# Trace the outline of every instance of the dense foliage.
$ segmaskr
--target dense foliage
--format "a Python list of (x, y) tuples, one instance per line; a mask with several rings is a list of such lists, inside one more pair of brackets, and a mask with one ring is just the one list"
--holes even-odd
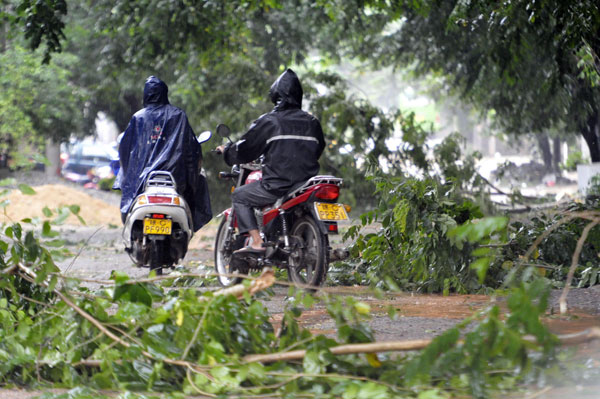
[[(424, 0), (411, 2), (367, 2), (373, 7), (364, 9), (361, 16), (367, 23), (382, 26), (381, 35), (368, 36), (369, 45), (353, 47), (353, 54), (361, 54), (366, 61), (374, 64), (412, 67), (418, 74), (433, 73), (444, 81), (446, 90), (454, 92), (484, 112), (493, 111), (496, 116), (494, 120), (510, 134), (534, 133), (539, 134), (553, 129), (564, 137), (576, 132), (586, 139), (593, 162), (600, 161), (600, 115), (598, 107), (600, 88), (597, 83), (600, 76), (600, 6), (596, 0), (565, 2), (559, 0), (494, 2), (481, 0), (453, 1), (434, 1)], [(381, 18), (386, 18), (389, 23), (382, 25)]]
[[(501, 275), (489, 274), (487, 284), (483, 285), (478, 273), (469, 266), (479, 255), (473, 255), (473, 246), (466, 240), (454, 240), (448, 235), (460, 225), (483, 217), (485, 212), (490, 210), (489, 191), (485, 181), (476, 171), (475, 166), (478, 154), (463, 155), (464, 139), (459, 135), (450, 135), (440, 144), (431, 149), (425, 144), (429, 133), (410, 116), (402, 119), (403, 145), (389, 157), (395, 161), (391, 164), (389, 173), (382, 172), (377, 161), (372, 161), (369, 178), (376, 186), (375, 194), (379, 202), (376, 208), (360, 216), (360, 224), (351, 227), (345, 236), (356, 239), (352, 250), (357, 260), (340, 266), (339, 275), (348, 282), (348, 274), (355, 282), (383, 285), (394, 288), (432, 292), (474, 292), (485, 286), (493, 287), (500, 283)], [(488, 244), (493, 234), (504, 231), (507, 220), (499, 218), (490, 226), (478, 225), (487, 232), (476, 240), (478, 244)]]
[(57, 142), (68, 138), (71, 132), (76, 131), (82, 126), (80, 106), (84, 96), (81, 90), (70, 86), (71, 73), (68, 69), (78, 61), (75, 56), (63, 56), (57, 57), (45, 67), (39, 68), (42, 57), (17, 46), (0, 53), (0, 62), (2, 69), (0, 84), (3, 94), (0, 100), (0, 151), (9, 153), (15, 159), (39, 153), (39, 146), (43, 146), (46, 139), (52, 139)]
[[(537, 212), (526, 219), (513, 221), (509, 228), (509, 239), (501, 250), (497, 259), (492, 267), (510, 269), (519, 265), (523, 257), (534, 244), (539, 237), (544, 237), (528, 260), (530, 265), (538, 265), (542, 274), (553, 281), (554, 285), (558, 287), (563, 287), (578, 241), (582, 236), (585, 227), (599, 217), (598, 208), (598, 203), (594, 201), (590, 203), (571, 203), (563, 208), (546, 212)], [(581, 250), (574, 276), (574, 285), (581, 287), (592, 286), (600, 283), (600, 226), (595, 226), (589, 231)]]
[[(44, 51), (43, 62), (48, 63), (53, 53), (60, 52), (62, 48), (62, 42), (65, 38), (63, 31), (65, 26), (64, 19), (67, 13), (67, 5), (66, 0), (49, 0), (43, 1), (21, 0), (3, 0), (0, 4), (0, 35), (15, 36), (15, 32), (22, 33), (24, 37), (28, 42), (28, 47), (32, 50), (36, 50), (43, 42), (44, 46)], [(6, 45), (6, 38), (2, 37), (2, 46)]]
[[(524, 280), (514, 285), (507, 303), (508, 312), (503, 315), (497, 305), (493, 305), (439, 336), (425, 350), (402, 355), (372, 354), (332, 355), (331, 348), (341, 343), (362, 343), (372, 341), (372, 333), (364, 321), (369, 312), (369, 306), (350, 297), (338, 298), (324, 294), (314, 297), (307, 293), (298, 293), (286, 311), (280, 325), (272, 325), (267, 310), (261, 302), (247, 295), (242, 299), (198, 290), (203, 281), (177, 273), (166, 279), (134, 281), (121, 273), (113, 273), (112, 283), (103, 282), (104, 287), (86, 288), (75, 278), (58, 274), (45, 239), (55, 235), (48, 221), (43, 224), (43, 237), (37, 237), (30, 229), (32, 220), (4, 227), (0, 289), (0, 385), (9, 384), (40, 386), (57, 383), (64, 387), (87, 386), (64, 394), (46, 394), (46, 398), (75, 398), (102, 397), (101, 389), (127, 391), (126, 398), (138, 397), (134, 391), (166, 392), (177, 397), (186, 394), (214, 397), (220, 395), (246, 397), (265, 395), (272, 397), (369, 398), (390, 397), (415, 398), (488, 397), (490, 390), (515, 388), (514, 384), (546, 365), (556, 340), (538, 319), (545, 312), (548, 283), (542, 280)], [(298, 325), (301, 307), (310, 307), (317, 301), (323, 303), (336, 324), (338, 340), (313, 334)], [(285, 351), (306, 349), (302, 361), (263, 364), (246, 360), (245, 355)]]

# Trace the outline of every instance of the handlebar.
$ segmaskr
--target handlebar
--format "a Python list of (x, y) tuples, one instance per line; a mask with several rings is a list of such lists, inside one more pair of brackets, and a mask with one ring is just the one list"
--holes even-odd
[(239, 172), (219, 172), (219, 179), (237, 178), (239, 176)]

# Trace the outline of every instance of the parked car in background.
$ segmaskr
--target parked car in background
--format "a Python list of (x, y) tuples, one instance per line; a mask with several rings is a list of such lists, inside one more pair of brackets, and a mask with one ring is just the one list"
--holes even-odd
[(61, 171), (61, 175), (66, 179), (73, 182), (84, 185), (87, 183), (94, 182), (95, 179), (107, 177), (109, 176), (98, 176), (99, 174), (112, 173), (111, 162), (118, 159), (118, 152), (114, 146), (93, 141), (82, 141), (72, 146), (63, 164)]

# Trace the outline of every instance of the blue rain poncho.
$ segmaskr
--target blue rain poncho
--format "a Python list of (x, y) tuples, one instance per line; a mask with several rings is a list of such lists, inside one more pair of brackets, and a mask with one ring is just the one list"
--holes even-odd
[(199, 173), (199, 162), (202, 158), (201, 146), (196, 137), (184, 111), (170, 104), (167, 97), (168, 89), (166, 84), (154, 76), (150, 76), (145, 83), (144, 92), (144, 108), (134, 114), (122, 137), (119, 147), (121, 167), (117, 181), (122, 193), (120, 212), (125, 216), (132, 205), (133, 201), (143, 190), (145, 181), (150, 172), (161, 170), (171, 172), (175, 180), (179, 194), (183, 196), (192, 211), (194, 232), (198, 230), (212, 218), (210, 202), (206, 178)]

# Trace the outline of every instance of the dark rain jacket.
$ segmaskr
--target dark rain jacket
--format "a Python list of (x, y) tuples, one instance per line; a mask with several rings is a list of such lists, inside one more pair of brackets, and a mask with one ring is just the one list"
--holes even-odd
[(249, 162), (256, 159), (261, 155), (264, 155), (263, 177), (261, 183), (264, 188), (275, 195), (283, 195), (299, 184), (318, 174), (320, 168), (318, 160), (322, 153), (325, 145), (322, 129), (318, 120), (313, 116), (301, 110), (303, 91), (298, 77), (291, 69), (287, 69), (272, 85), (269, 93), (272, 101), (276, 105), (272, 111), (259, 117), (251, 126), (238, 142), (226, 146), (224, 153), (224, 159), (230, 165)]
[(168, 86), (155, 76), (150, 76), (145, 83), (144, 92), (144, 108), (134, 114), (120, 142), (119, 149), (121, 168), (117, 180), (122, 191), (121, 214), (127, 214), (135, 198), (142, 192), (146, 179), (150, 172), (159, 170), (168, 171), (173, 175), (179, 194), (183, 196), (192, 211), (194, 232), (196, 231), (212, 218), (207, 182), (199, 172), (198, 165), (202, 157), (201, 146), (198, 142), (184, 111), (170, 104), (168, 100)]

